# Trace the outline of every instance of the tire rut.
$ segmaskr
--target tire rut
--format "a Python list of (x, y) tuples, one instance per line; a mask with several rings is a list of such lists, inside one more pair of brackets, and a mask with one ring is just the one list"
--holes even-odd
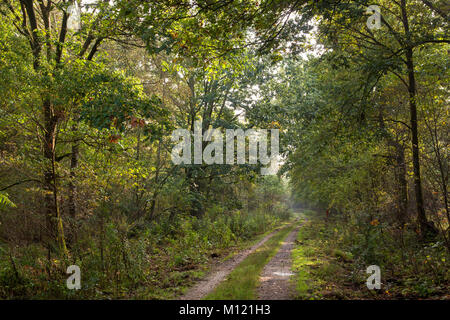
[(290, 279), (293, 274), (291, 270), (292, 260), (291, 253), (295, 245), (295, 241), (299, 230), (301, 226), (298, 226), (288, 235), (282, 243), (282, 245), (279, 250), (269, 263), (264, 268), (260, 278), (260, 285), (258, 289), (258, 300), (289, 300), (293, 298), (294, 289), (290, 283)]

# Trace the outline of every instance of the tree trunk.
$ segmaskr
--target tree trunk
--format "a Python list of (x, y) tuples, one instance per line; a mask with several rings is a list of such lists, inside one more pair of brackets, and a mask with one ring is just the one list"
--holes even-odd
[(403, 146), (399, 143), (397, 143), (396, 148), (396, 166), (397, 180), (399, 188), (398, 199), (398, 219), (402, 227), (406, 223), (407, 209), (408, 198), (407, 181), (406, 177), (407, 171), (404, 150)]
[(156, 201), (159, 194), (159, 176), (161, 168), (161, 152), (162, 142), (161, 138), (158, 143), (157, 154), (157, 159), (155, 177), (154, 183), (155, 187), (155, 190), (152, 197), (150, 210), (149, 221), (153, 220), (155, 212), (156, 205)]
[(419, 142), (416, 97), (416, 84), (414, 68), (413, 51), (406, 7), (406, 0), (401, 0), (402, 20), (406, 38), (406, 63), (408, 75), (408, 88), (409, 96), (410, 118), (410, 123), (412, 139), (413, 166), (414, 178), (415, 197), (419, 227), (422, 236), (425, 237), (429, 234), (434, 234), (436, 230), (427, 220), (425, 212), (422, 190), (420, 170)]
[(447, 180), (448, 174), (446, 169), (444, 165), (446, 159), (441, 156), (440, 146), (439, 141), (439, 137), (438, 137), (436, 120), (435, 118), (434, 127), (432, 130), (431, 125), (427, 124), (432, 140), (433, 148), (435, 155), (440, 175), (440, 185), (443, 196), (444, 207), (446, 212), (447, 219), (450, 226), (450, 215), (448, 203), (448, 193)]
[(57, 124), (58, 118), (55, 116), (50, 99), (46, 98), (43, 103), (44, 125), (44, 133), (43, 154), (45, 163), (44, 164), (44, 183), (46, 216), (46, 222), (48, 235), (50, 239), (56, 239), (61, 250), (66, 254), (67, 252), (63, 228), (62, 218), (60, 214), (58, 199), (58, 192), (56, 178), (56, 154), (55, 156), (56, 140)]
[[(63, 225), (58, 204), (58, 193), (56, 181), (56, 158), (55, 153), (57, 125), (58, 119), (54, 112), (50, 97), (44, 95), (43, 100), (42, 111), (44, 120), (43, 129), (43, 151), (44, 163), (43, 168), (44, 186), (43, 184), (44, 194), (45, 216), (47, 232), (46, 233), (48, 247), (51, 248), (50, 244), (55, 238), (59, 246), (62, 251), (67, 254), (63, 229)], [(42, 48), (42, 43), (39, 33), (39, 25), (35, 11), (33, 0), (21, 0), (20, 3), (23, 9), (24, 23), (28, 22), (31, 32), (28, 38), (33, 56), (33, 67), (36, 72), (46, 72), (45, 69), (41, 68), (40, 59)], [(41, 12), (44, 23), (44, 28), (47, 32), (49, 28), (49, 7), (43, 7), (41, 2)], [(49, 60), (50, 46), (47, 42), (47, 58)]]
[[(142, 213), (141, 203), (142, 193), (138, 190), (140, 190), (140, 176), (141, 175), (137, 174), (135, 180), (134, 196), (135, 200), (136, 215), (139, 219), (140, 218)], [(135, 121), (138, 123), (137, 132), (136, 155), (135, 159), (139, 164), (141, 149), (141, 136), (140, 119)]]
[[(75, 202), (76, 194), (76, 187), (75, 185), (76, 173), (75, 171), (78, 166), (79, 146), (77, 142), (72, 143), (72, 149), (70, 166), (70, 170), (69, 193), (68, 199), (69, 205), (68, 204), (69, 209), (69, 213), (71, 218), (74, 219), (76, 218), (76, 200)], [(75, 125), (72, 127), (72, 131), (75, 132), (77, 131), (77, 126)]]
[(399, 191), (396, 195), (397, 209), (397, 219), (402, 227), (406, 222), (407, 211), (408, 197), (407, 174), (406, 161), (405, 157), (404, 146), (391, 135), (386, 129), (385, 123), (383, 117), (382, 110), (380, 110), (379, 118), (379, 122), (380, 126), (386, 133), (386, 138), (388, 145), (394, 147), (394, 157), (395, 161), (394, 166), (394, 172), (397, 185), (394, 187), (398, 187)]
[[(77, 190), (75, 182), (76, 180), (76, 170), (78, 166), (79, 148), (78, 142), (76, 140), (72, 145), (71, 155), (70, 170), (70, 178), (68, 186), (68, 208), (71, 221), (71, 227), (70, 242), (73, 243), (76, 241), (77, 235), (77, 222), (76, 218), (77, 208), (76, 204)], [(78, 129), (76, 123), (72, 127), (72, 132), (76, 133)]]

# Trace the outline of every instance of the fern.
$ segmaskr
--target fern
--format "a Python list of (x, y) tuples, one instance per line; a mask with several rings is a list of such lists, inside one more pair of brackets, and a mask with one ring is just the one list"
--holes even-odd
[(0, 209), (3, 209), (9, 207), (16, 207), (16, 205), (8, 198), (8, 194), (6, 193), (1, 193), (0, 191)]

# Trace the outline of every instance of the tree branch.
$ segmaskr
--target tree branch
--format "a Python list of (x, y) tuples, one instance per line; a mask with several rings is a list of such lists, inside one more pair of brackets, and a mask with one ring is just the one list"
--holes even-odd
[(26, 179), (28, 180), (23, 180), (12, 184), (8, 186), (4, 187), (0, 189), (0, 193), (2, 191), (4, 191), (15, 186), (28, 182), (34, 182), (43, 183), (39, 180), (35, 179)]

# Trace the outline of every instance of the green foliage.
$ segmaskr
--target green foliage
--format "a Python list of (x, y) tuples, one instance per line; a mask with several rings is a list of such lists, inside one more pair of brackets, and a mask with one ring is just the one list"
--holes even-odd
[[(14, 297), (29, 298), (101, 298), (172, 298), (180, 294), (183, 287), (190, 283), (206, 266), (212, 253), (224, 255), (228, 252), (230, 247), (240, 245), (272, 229), (284, 219), (276, 214), (267, 214), (232, 212), (228, 213), (217, 206), (201, 219), (187, 215), (180, 215), (175, 217), (165, 216), (156, 221), (142, 225), (137, 234), (134, 230), (138, 224), (128, 222), (119, 216), (115, 216), (107, 204), (97, 209), (104, 212), (99, 219), (91, 221), (91, 228), (87, 225), (78, 235), (78, 242), (70, 249), (73, 253), (70, 262), (56, 256), (49, 261), (45, 259), (43, 249), (38, 246), (24, 247), (14, 254), (14, 265), (5, 250), (1, 252), (1, 276), (2, 290), (0, 294), (2, 298)], [(65, 267), (71, 264), (77, 264), (82, 269), (82, 290), (75, 292), (65, 288)], [(95, 228), (99, 224), (101, 229)]]
[[(367, 30), (365, 9), (369, 1), (295, 1), (274, 0), (162, 1), (125, 0), (84, 3), (81, 30), (67, 30), (61, 18), (71, 1), (23, 9), (21, 1), (0, 2), (0, 191), (0, 298), (173, 298), (203, 273), (211, 255), (226, 254), (290, 218), (289, 202), (343, 216), (330, 224), (315, 226), (300, 239), (309, 245), (295, 250), (295, 265), (301, 279), (307, 279), (315, 251), (326, 260), (317, 271), (320, 286), (338, 272), (338, 280), (359, 283), (363, 264), (378, 264), (391, 272), (392, 291), (402, 297), (429, 297), (448, 289), (448, 258), (444, 249), (449, 247), (448, 166), (448, 21), (439, 11), (444, 2), (436, 1), (437, 11), (422, 1), (379, 1), (384, 19), (382, 30)], [(196, 120), (202, 120), (206, 128), (279, 128), (283, 167), (276, 177), (258, 177), (258, 165), (172, 165), (170, 132), (176, 128), (192, 128)], [(425, 218), (441, 231), (429, 244), (418, 243), (414, 217), (414, 172), (420, 172), (425, 202)], [(237, 272), (245, 283), (239, 297), (252, 297), (258, 271), (276, 247), (273, 242), (268, 249)], [(76, 293), (65, 288), (65, 266), (77, 263), (83, 270), (82, 290)], [(301, 297), (323, 297), (309, 292), (309, 285), (298, 281)], [(304, 37), (314, 26), (317, 43), (313, 45)], [(54, 240), (68, 242), (67, 254), (62, 255)], [(411, 102), (417, 103), (418, 122), (411, 121)], [(418, 127), (419, 141), (411, 148), (413, 125)], [(420, 160), (421, 169), (413, 168), (413, 160)], [(345, 289), (335, 297), (347, 297)], [(30, 31), (36, 16), (36, 30)]]
[(17, 206), (8, 198), (8, 194), (3, 192), (0, 192), (0, 209), (4, 209), (10, 207), (11, 207), (13, 208)]

